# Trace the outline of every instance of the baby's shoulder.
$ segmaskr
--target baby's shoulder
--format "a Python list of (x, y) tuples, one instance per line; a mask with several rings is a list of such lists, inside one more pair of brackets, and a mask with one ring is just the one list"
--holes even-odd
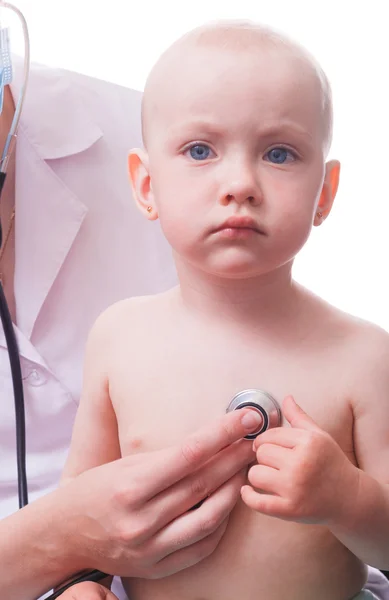
[(361, 378), (376, 379), (378, 383), (385, 380), (385, 384), (389, 384), (389, 333), (381, 327), (371, 322), (348, 315), (348, 335), (346, 338), (346, 346), (350, 358), (350, 362), (355, 368), (356, 372), (359, 372)]
[(384, 353), (389, 353), (389, 333), (378, 325), (366, 320), (345, 312), (335, 307), (331, 306), (329, 310), (329, 317), (328, 321), (329, 331), (340, 340), (348, 347), (353, 348), (355, 355), (364, 355), (373, 357), (380, 356)]
[(367, 373), (371, 374), (373, 369), (389, 373), (389, 333), (378, 325), (343, 311), (325, 302), (318, 301), (317, 306), (317, 318), (321, 323), (321, 335), (322, 341), (327, 343), (329, 348), (337, 349), (344, 356), (348, 366), (356, 368), (360, 371), (361, 376)]
[(314, 300), (314, 307), (312, 313), (315, 317), (310, 322), (313, 326), (318, 359), (320, 362), (322, 371), (332, 378), (334, 385), (338, 386), (341, 392), (339, 396), (345, 399), (352, 408), (354, 417), (369, 413), (379, 414), (383, 412), (388, 413), (384, 406), (389, 406), (387, 400), (389, 392), (389, 333), (378, 325), (345, 312), (327, 303)]
[(135, 338), (145, 333), (151, 323), (161, 321), (169, 303), (169, 299), (173, 291), (171, 291), (159, 294), (146, 296), (133, 297), (121, 300), (111, 305), (100, 314), (93, 325), (90, 336), (100, 343), (106, 344), (112, 341), (119, 340), (123, 336)]
[(364, 415), (375, 415), (375, 419), (387, 419), (388, 415), (389, 373), (389, 333), (377, 325), (348, 315), (342, 318), (347, 322), (348, 334), (345, 338), (345, 351), (342, 355), (343, 359), (338, 362), (342, 372), (342, 380), (346, 380), (349, 384), (350, 397), (355, 419)]

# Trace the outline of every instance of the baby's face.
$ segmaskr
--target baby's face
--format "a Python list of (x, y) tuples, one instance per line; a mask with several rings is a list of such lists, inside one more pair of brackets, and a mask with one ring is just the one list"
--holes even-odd
[[(290, 261), (304, 244), (310, 232), (322, 187), (325, 169), (325, 124), (322, 92), (312, 69), (303, 61), (286, 54), (264, 49), (257, 53), (195, 47), (183, 57), (177, 57), (174, 68), (170, 68), (169, 78), (150, 101), (150, 110), (147, 116), (147, 146), (152, 190), (162, 227), (168, 240), (179, 257), (211, 273), (229, 277), (246, 277), (268, 272)], [(239, 231), (228, 229), (218, 230), (228, 219), (235, 216), (246, 217), (253, 228)]]

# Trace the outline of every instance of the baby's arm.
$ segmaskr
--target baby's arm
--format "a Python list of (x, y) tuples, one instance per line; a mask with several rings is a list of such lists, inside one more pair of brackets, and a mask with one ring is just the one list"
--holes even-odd
[(115, 319), (115, 307), (111, 307), (97, 319), (90, 333), (86, 348), (82, 394), (74, 425), (70, 449), (61, 480), (62, 485), (83, 472), (97, 466), (113, 461), (121, 456), (119, 444), (116, 416), (109, 396), (108, 383), (108, 358), (112, 362), (112, 331)]
[[(359, 482), (357, 494), (347, 502), (347, 510), (338, 524), (331, 528), (336, 537), (364, 562), (385, 570), (389, 570), (389, 337), (386, 332), (373, 328), (361, 342), (365, 347), (364, 356), (370, 355), (365, 368), (360, 370), (361, 376), (355, 373), (357, 386), (353, 400), (354, 410), (354, 446), (359, 468)], [(358, 347), (353, 350), (358, 353)]]

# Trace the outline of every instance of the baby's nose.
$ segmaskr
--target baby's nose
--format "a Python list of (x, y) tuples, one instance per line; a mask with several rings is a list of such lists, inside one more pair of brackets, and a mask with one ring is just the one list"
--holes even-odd
[(254, 173), (251, 172), (251, 170), (246, 168), (247, 169), (235, 172), (235, 176), (231, 176), (228, 182), (224, 185), (220, 191), (220, 203), (225, 206), (226, 206), (232, 203), (241, 204), (247, 203), (251, 205), (258, 205), (262, 200), (262, 193), (259, 184), (256, 180)]
[(235, 195), (231, 194), (227, 194), (225, 198), (226, 205), (234, 201), (238, 203), (243, 203), (247, 201), (251, 204), (253, 204), (255, 200), (255, 198), (252, 194), (247, 196), (235, 194)]

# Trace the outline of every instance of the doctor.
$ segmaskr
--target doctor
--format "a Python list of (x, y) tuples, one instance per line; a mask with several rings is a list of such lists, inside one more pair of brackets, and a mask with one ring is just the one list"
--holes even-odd
[[(227, 416), (187, 442), (201, 450), (196, 463), (183, 461), (180, 447), (143, 457), (140, 463), (124, 459), (91, 471), (60, 490), (56, 489), (68, 447), (81, 387), (84, 346), (89, 328), (103, 308), (122, 298), (164, 290), (174, 283), (175, 276), (169, 251), (157, 227), (146, 226), (131, 201), (126, 171), (127, 150), (140, 144), (140, 93), (73, 73), (33, 65), (16, 146), (3, 193), (0, 209), (4, 240), (0, 255), (0, 275), (13, 319), (20, 350), (26, 403), (27, 459), (30, 505), (17, 513), (16, 458), (13, 395), (3, 332), (0, 327), (0, 561), (2, 573), (2, 596), (16, 600), (31, 600), (81, 569), (96, 568), (111, 572), (126, 569), (125, 575), (162, 576), (194, 564), (213, 551), (224, 532), (227, 517), (240, 493), (240, 471), (250, 458), (230, 445), (248, 431), (237, 412)], [(168, 504), (171, 523), (160, 532), (147, 531), (149, 520), (143, 519), (149, 543), (139, 547), (134, 533), (141, 514), (147, 515), (147, 497), (159, 493)], [(0, 141), (3, 145), (14, 111), (14, 101), (20, 90), (21, 65), (16, 62), (14, 83), (6, 88), (4, 108), (0, 118)], [(107, 593), (97, 584), (85, 583), (64, 593), (62, 599), (99, 600)], [(91, 513), (96, 524), (104, 513), (111, 515), (112, 531), (85, 531), (77, 525)], [(197, 502), (195, 472), (200, 480), (213, 494), (198, 510), (177, 517)], [(389, 588), (375, 571), (382, 600), (389, 600)], [(112, 494), (116, 487), (110, 482), (128, 482), (128, 493)], [(218, 457), (211, 470), (205, 462), (216, 453)]]

